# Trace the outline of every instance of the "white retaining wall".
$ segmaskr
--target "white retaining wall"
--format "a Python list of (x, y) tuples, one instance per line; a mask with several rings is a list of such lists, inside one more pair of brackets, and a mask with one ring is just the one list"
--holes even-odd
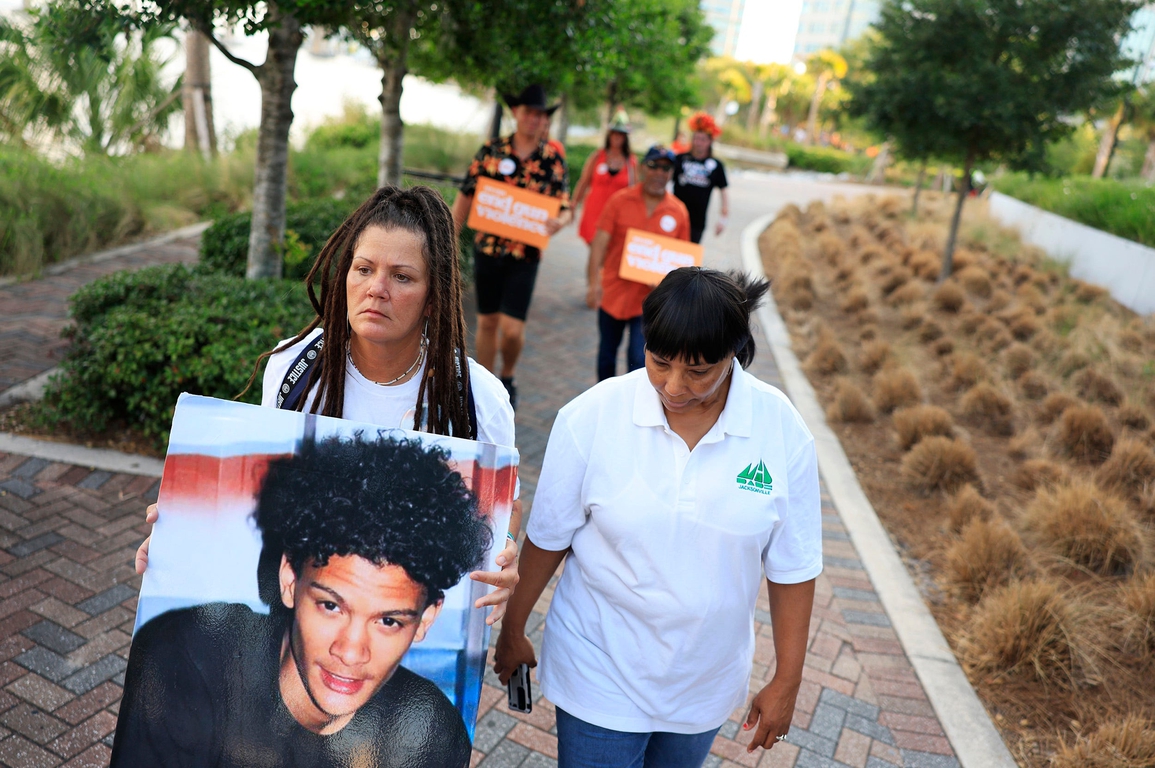
[(1155, 250), (1059, 216), (1000, 193), (994, 191), (989, 198), (989, 211), (1005, 225), (1019, 229), (1023, 241), (1044, 249), (1052, 258), (1068, 264), (1071, 276), (1106, 288), (1117, 301), (1140, 314), (1155, 313)]

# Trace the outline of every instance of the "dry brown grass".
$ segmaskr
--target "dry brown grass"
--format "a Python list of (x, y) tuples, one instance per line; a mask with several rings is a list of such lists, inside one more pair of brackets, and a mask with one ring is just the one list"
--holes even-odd
[(820, 334), (817, 344), (806, 360), (806, 368), (811, 373), (824, 376), (844, 372), (847, 368), (847, 360), (844, 352), (834, 336), (828, 332)]
[(1003, 520), (972, 518), (963, 528), (959, 539), (951, 544), (945, 552), (945, 577), (951, 591), (966, 602), (975, 603), (994, 588), (1007, 584), (1010, 580), (1026, 576), (1029, 571), (1029, 557), (1021, 538)]
[(975, 354), (968, 352), (959, 352), (954, 355), (951, 364), (951, 371), (948, 385), (951, 390), (962, 391), (968, 390), (979, 382), (989, 379), (990, 374), (987, 365)]
[(921, 401), (922, 394), (918, 381), (912, 372), (905, 368), (896, 367), (882, 370), (874, 375), (872, 388), (874, 404), (882, 413), (889, 413), (900, 407), (914, 405)]
[(947, 503), (947, 512), (951, 530), (956, 532), (960, 531), (972, 520), (990, 520), (995, 512), (994, 506), (978, 492), (972, 484), (965, 484), (951, 496)]
[(862, 249), (859, 253), (859, 260), (862, 265), (868, 265), (885, 259), (885, 252), (876, 246), (871, 245)]
[(820, 255), (832, 266), (839, 266), (845, 253), (845, 247), (841, 238), (834, 234), (829, 232), (825, 232), (817, 238), (816, 244)]
[(874, 407), (860, 388), (848, 379), (842, 379), (838, 382), (834, 400), (826, 412), (827, 418), (832, 421), (848, 423), (868, 423), (874, 421), (875, 417)]
[(907, 450), (924, 438), (931, 436), (953, 437), (953, 420), (947, 410), (931, 405), (918, 405), (911, 407), (898, 409), (893, 413), (892, 421), (898, 437), (898, 442), (903, 451)]
[(954, 275), (968, 293), (979, 298), (988, 299), (992, 293), (992, 285), (987, 271), (977, 267), (968, 267), (959, 271)]
[(1013, 582), (986, 595), (974, 610), (962, 633), (960, 651), (964, 662), (973, 672), (984, 676), (1022, 678), (1046, 685), (1067, 688), (1076, 686), (1094, 677), (1095, 661), (1094, 642), (1088, 630), (1093, 625), (1087, 608), (1081, 600), (1062, 593), (1055, 583), (1041, 581)]
[(992, 294), (987, 303), (987, 309), (991, 312), (997, 312), (1001, 311), (1010, 305), (1014, 298), (1007, 291), (1000, 289), (996, 289)]
[(1010, 333), (1017, 341), (1027, 341), (1034, 337), (1041, 329), (1041, 327), (1037, 320), (1029, 316), (1019, 316), (1013, 320), (1009, 326)]
[(1143, 351), (1143, 337), (1137, 332), (1133, 330), (1125, 330), (1119, 334), (1118, 342), (1121, 348), (1130, 352), (1139, 353)]
[(1014, 433), (1013, 405), (1010, 399), (989, 382), (979, 382), (961, 398), (960, 405), (965, 418), (970, 422), (995, 435), (1006, 436)]
[(965, 303), (966, 297), (961, 287), (956, 283), (948, 281), (937, 287), (932, 296), (932, 300), (935, 307), (941, 311), (953, 314), (958, 312)]
[(1010, 457), (1019, 460), (1024, 460), (1033, 457), (1042, 443), (1042, 439), (1034, 428), (1029, 426), (1007, 442), (1007, 452)]
[(1074, 280), (1076, 287), (1074, 294), (1076, 300), (1082, 303), (1090, 303), (1107, 296), (1109, 292), (1102, 287), (1078, 280)]
[(1020, 391), (1027, 400), (1037, 400), (1041, 399), (1047, 395), (1050, 389), (1049, 382), (1045, 376), (1035, 371), (1030, 371), (1020, 376), (1017, 382)]
[(908, 261), (907, 266), (911, 269), (915, 276), (923, 280), (931, 281), (936, 280), (941, 272), (941, 260), (937, 254), (928, 250), (919, 250), (914, 253)]
[(1069, 408), (1080, 404), (1079, 400), (1065, 393), (1056, 392), (1047, 396), (1043, 401), (1036, 417), (1040, 423), (1046, 425), (1050, 424), (1060, 417)]
[(1120, 603), (1124, 611), (1124, 635), (1127, 643), (1141, 652), (1155, 651), (1155, 572), (1142, 575), (1135, 575), (1120, 589)]
[(1091, 402), (1098, 402), (1114, 406), (1119, 405), (1123, 400), (1123, 394), (1115, 382), (1109, 377), (1101, 374), (1092, 368), (1085, 368), (1073, 377), (1073, 383), (1080, 397)]
[(1036, 363), (1036, 355), (1030, 348), (1023, 344), (1017, 343), (1009, 346), (1001, 355), (1004, 367), (1011, 379), (1018, 379), (1033, 368)]
[(1079, 735), (1072, 744), (1063, 739), (1051, 760), (1051, 768), (1152, 768), (1155, 764), (1155, 724), (1133, 713), (1118, 720), (1105, 722), (1090, 735)]
[(944, 334), (943, 328), (932, 320), (922, 324), (918, 332), (918, 339), (924, 343), (929, 343), (939, 340)]
[(979, 484), (976, 455), (972, 447), (959, 440), (938, 436), (924, 438), (908, 452), (901, 462), (901, 473), (907, 484), (915, 491), (925, 494), (941, 491), (950, 492), (967, 483)]
[(851, 314), (857, 313), (865, 309), (869, 306), (869, 297), (864, 288), (860, 286), (851, 288), (847, 293), (841, 305), (842, 311)]
[(1074, 480), (1055, 488), (1041, 487), (1025, 511), (1024, 524), (1037, 535), (1040, 541), (1058, 555), (1076, 565), (1102, 575), (1115, 576), (1127, 574), (1145, 559), (1143, 532), (1134, 514), (1120, 498), (1102, 492), (1091, 483), (1081, 480)]
[(1147, 429), (1150, 425), (1150, 420), (1143, 408), (1133, 403), (1125, 403), (1118, 411), (1117, 416), (1121, 424), (1129, 428), (1140, 432)]
[(1105, 461), (1110, 456), (1114, 443), (1114, 435), (1104, 414), (1098, 406), (1077, 404), (1066, 408), (1059, 419), (1055, 435), (1057, 449), (1063, 455), (1077, 461), (1097, 464)]
[(943, 357), (950, 354), (954, 351), (954, 343), (952, 339), (948, 338), (943, 338), (934, 343), (932, 349), (935, 354), (940, 357)]
[(1066, 476), (1062, 466), (1045, 459), (1029, 459), (1020, 464), (1010, 476), (1010, 481), (1016, 486), (1026, 491), (1034, 491), (1041, 486), (1054, 486), (1061, 482)]
[(1080, 351), (1074, 350), (1065, 354), (1060, 360), (1057, 367), (1058, 372), (1061, 376), (1066, 377), (1090, 365), (1092, 361), (1088, 355)]
[(961, 313), (959, 324), (959, 329), (965, 334), (969, 336), (975, 334), (977, 330), (988, 318), (984, 313), (972, 310), (968, 310)]
[(1149, 512), (1155, 512), (1155, 452), (1144, 443), (1135, 439), (1124, 437), (1114, 447), (1110, 456), (1097, 473), (1096, 481), (1103, 489), (1116, 494), (1130, 501), (1140, 509)]
[(863, 345), (859, 358), (859, 366), (866, 374), (873, 374), (888, 363), (894, 360), (893, 351), (891, 345), (884, 341), (869, 341)]
[(895, 290), (888, 298), (887, 303), (891, 306), (896, 307), (900, 307), (916, 303), (922, 301), (925, 297), (926, 292), (924, 287), (918, 283), (914, 282), (910, 282)]
[(889, 296), (898, 289), (904, 286), (911, 280), (912, 276), (911, 272), (907, 269), (902, 267), (897, 267), (882, 276), (879, 285), (880, 291), (884, 297)]
[(903, 329), (907, 330), (911, 330), (920, 326), (927, 317), (926, 306), (920, 303), (903, 307), (900, 313), (900, 324)]

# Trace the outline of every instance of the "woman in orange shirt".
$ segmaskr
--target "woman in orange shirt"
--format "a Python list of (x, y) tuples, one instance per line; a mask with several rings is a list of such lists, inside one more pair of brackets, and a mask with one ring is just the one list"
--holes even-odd
[(592, 243), (599, 218), (605, 203), (612, 194), (636, 183), (636, 160), (630, 152), (628, 123), (619, 115), (608, 127), (604, 148), (594, 153), (587, 159), (573, 197), (574, 210), (585, 203), (579, 227), (579, 235), (588, 245)]

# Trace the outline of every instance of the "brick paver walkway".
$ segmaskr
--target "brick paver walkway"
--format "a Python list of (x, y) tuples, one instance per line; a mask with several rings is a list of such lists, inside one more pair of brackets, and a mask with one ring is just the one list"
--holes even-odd
[[(0, 454), (0, 765), (22, 768), (107, 765), (139, 581), (130, 568), (132, 552), (144, 533), (142, 510), (156, 494), (156, 481)], [(768, 752), (745, 753), (740, 711), (722, 728), (706, 766), (930, 768), (958, 765), (835, 509), (824, 494), (823, 517), (826, 569), (818, 581), (810, 647), (794, 722), (787, 741)], [(555, 410), (594, 382), (595, 319), (584, 306), (584, 247), (569, 230), (554, 241), (543, 264), (529, 326), (530, 340), (518, 377), (522, 400), (517, 417), (524, 497), (532, 514), (532, 496)], [(536, 768), (557, 765), (553, 707), (539, 696), (532, 715), (511, 714), (491, 672), (487, 677), (475, 739), (474, 766)], [(778, 199), (807, 194), (794, 187), (736, 179), (731, 189), (734, 227), (722, 240), (707, 241), (708, 264), (736, 266), (734, 250), (740, 227)], [(760, 689), (774, 669), (773, 643), (764, 593), (756, 616), (757, 646), (751, 692)], [(0, 289), (0, 301), (12, 301), (12, 287), (43, 303), (43, 317), (62, 317), (63, 288), (54, 300), (48, 287), (35, 283)], [(763, 379), (777, 384), (777, 371), (760, 336), (761, 353), (752, 370)], [(532, 618), (531, 637), (539, 644), (551, 593), (548, 589)]]

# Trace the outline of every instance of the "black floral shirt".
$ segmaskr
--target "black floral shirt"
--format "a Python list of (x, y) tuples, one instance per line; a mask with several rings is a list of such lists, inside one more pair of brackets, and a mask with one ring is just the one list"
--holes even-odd
[[(569, 209), (568, 171), (565, 159), (544, 141), (524, 162), (513, 152), (512, 135), (489, 140), (480, 148), (472, 161), (465, 180), (461, 187), (461, 194), (474, 195), (479, 176), (513, 184), (531, 191), (561, 199), (561, 209)], [(516, 259), (540, 260), (540, 249), (522, 243), (479, 232), (475, 236), (475, 254), (495, 257), (510, 256)]]

